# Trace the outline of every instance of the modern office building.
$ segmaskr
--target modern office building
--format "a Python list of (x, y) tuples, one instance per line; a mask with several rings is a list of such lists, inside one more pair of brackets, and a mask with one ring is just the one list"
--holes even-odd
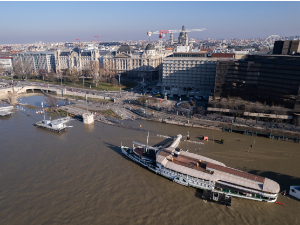
[[(200, 57), (178, 57), (168, 57), (163, 60), (162, 67), (162, 71), (160, 81), (162, 87), (161, 92), (172, 96), (174, 95), (185, 96), (208, 96), (214, 94), (215, 77), (218, 58)], [(186, 54), (194, 54), (192, 53), (183, 53)]]
[(46, 51), (42, 52), (22, 52), (18, 53), (13, 56), (13, 61), (16, 62), (20, 60), (23, 61), (25, 60), (29, 62), (30, 63), (33, 70), (43, 69), (49, 72), (52, 71), (50, 70), (56, 71), (55, 62), (54, 52)]
[(300, 41), (298, 40), (296, 40), (292, 41), (289, 40), (285, 41), (277, 41), (274, 43), (273, 54), (291, 55), (300, 55)]
[[(215, 96), (217, 97), (221, 96), (226, 98), (228, 95), (232, 97), (239, 97), (246, 100), (265, 102), (268, 104), (280, 105), (294, 110), (300, 113), (300, 56), (292, 55), (272, 55), (248, 55), (245, 60), (227, 61), (219, 61), (217, 65), (215, 89)], [(278, 52), (277, 48), (274, 52)]]

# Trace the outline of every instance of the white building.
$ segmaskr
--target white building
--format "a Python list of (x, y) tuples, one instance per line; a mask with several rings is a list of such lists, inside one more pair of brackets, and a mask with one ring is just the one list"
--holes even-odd
[(175, 52), (189, 52), (189, 46), (177, 46), (177, 51)]
[(27, 61), (31, 64), (33, 70), (43, 69), (49, 72), (53, 69), (53, 71), (56, 71), (55, 62), (54, 52), (46, 51), (42, 52), (24, 52), (18, 53), (13, 56), (13, 61), (17, 62), (17, 61), (21, 60), (22, 61), (26, 60)]
[(4, 70), (7, 71), (11, 71), (12, 67), (13, 57), (9, 56), (0, 56), (0, 65), (3, 66)]
[(143, 77), (147, 76), (151, 79), (158, 79), (160, 66), (162, 62), (162, 59), (171, 54), (171, 52), (164, 51), (161, 55), (157, 52), (152, 44), (148, 44), (146, 48), (143, 52), (134, 52), (129, 45), (123, 45), (115, 52), (100, 53), (101, 57), (100, 62), (102, 62), (104, 66), (111, 64), (119, 73), (129, 77), (134, 77), (139, 76)]
[(214, 92), (216, 69), (218, 58), (200, 57), (168, 57), (163, 60), (162, 67), (162, 73), (160, 78), (160, 82), (162, 85), (161, 93), (166, 93), (172, 96), (174, 95), (185, 96), (208, 96), (213, 94)]
[(79, 71), (83, 70), (86, 64), (92, 61), (99, 61), (100, 55), (98, 50), (83, 51), (77, 47), (73, 49), (63, 50), (59, 50), (55, 51), (55, 56), (56, 70), (58, 71), (75, 68)]

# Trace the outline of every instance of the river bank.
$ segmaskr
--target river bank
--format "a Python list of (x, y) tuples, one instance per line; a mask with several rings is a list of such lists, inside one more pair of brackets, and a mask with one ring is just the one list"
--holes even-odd
[(131, 108), (125, 108), (136, 114), (140, 119), (170, 124), (187, 127), (192, 127), (211, 130), (227, 132), (233, 132), (251, 136), (261, 136), (266, 138), (279, 140), (297, 142), (295, 143), (300, 143), (300, 133), (296, 132), (277, 129), (273, 129), (265, 130), (260, 127), (256, 127), (244, 125), (232, 124), (209, 121), (205, 121), (206, 125), (200, 120), (192, 120), (184, 121), (180, 120), (180, 116), (172, 117), (172, 119), (160, 118), (156, 117), (152, 115), (146, 115), (138, 110)]

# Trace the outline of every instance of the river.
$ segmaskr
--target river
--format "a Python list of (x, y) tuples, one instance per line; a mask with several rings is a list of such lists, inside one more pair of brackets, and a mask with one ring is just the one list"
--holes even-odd
[[(198, 197), (199, 193), (195, 188), (182, 186), (147, 170), (123, 156), (119, 148), (120, 144), (131, 146), (134, 140), (145, 144), (148, 130), (150, 134), (149, 144), (167, 146), (172, 141), (158, 136), (157, 134), (173, 136), (190, 134), (191, 140), (198, 141), (201, 136), (207, 136), (216, 140), (225, 139), (224, 145), (211, 141), (207, 142), (203, 145), (181, 142), (178, 147), (223, 162), (228, 166), (272, 179), (279, 183), (282, 190), (289, 190), (289, 185), (300, 185), (300, 144), (238, 134), (233, 134), (193, 128), (188, 128), (148, 121), (120, 121), (125, 125), (139, 129), (130, 129), (108, 125), (96, 122), (92, 125), (85, 125), (81, 122), (75, 120), (68, 123), (72, 128), (59, 134), (32, 126), (37, 121), (43, 119), (43, 115), (35, 114), (35, 110), (26, 109), (26, 113), (19, 111), (7, 117), (0, 117), (0, 224), (52, 224), (203, 224), (300, 224), (300, 201), (280, 195), (277, 201), (284, 203), (284, 206), (273, 203), (265, 203), (242, 199), (232, 198), (232, 206), (228, 207), (211, 202), (206, 202)], [(31, 102), (38, 102), (45, 97), (32, 96), (27, 98)], [(30, 110), (30, 116), (25, 115)], [(254, 148), (249, 147), (254, 144)]]

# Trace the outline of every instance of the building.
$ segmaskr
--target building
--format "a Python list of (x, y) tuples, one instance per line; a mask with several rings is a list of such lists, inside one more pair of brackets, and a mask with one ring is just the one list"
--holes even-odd
[(132, 48), (128, 45), (122, 45), (116, 52), (112, 52), (100, 53), (100, 62), (102, 62), (104, 66), (111, 66), (116, 69), (118, 73), (123, 75), (127, 77), (147, 77), (151, 80), (152, 79), (158, 79), (159, 75), (159, 68), (162, 62), (162, 59), (171, 53), (164, 51), (161, 55), (157, 52), (152, 44), (148, 44), (143, 52), (134, 52)]
[(222, 96), (226, 98), (227, 96), (234, 97), (239, 97), (246, 100), (265, 102), (271, 105), (281, 105), (287, 108), (293, 109), (297, 112), (300, 112), (300, 56), (292, 55), (248, 55), (245, 60), (227, 61), (219, 61), (217, 65), (215, 91), (215, 96), (218, 97)]
[(178, 37), (178, 44), (181, 45), (188, 46), (189, 42), (188, 44), (188, 35), (186, 31), (185, 30), (184, 24), (182, 27), (182, 31), (180, 33)]
[(13, 57), (11, 56), (0, 56), (0, 74), (6, 71), (7, 72), (12, 70)]
[(190, 48), (189, 50), (189, 46), (177, 46), (177, 50), (175, 51), (180, 52), (189, 52)]
[(286, 41), (277, 41), (274, 43), (273, 54), (291, 55), (300, 55), (300, 41), (298, 40), (292, 41), (288, 40)]
[[(208, 96), (214, 93), (215, 80), (216, 68), (219, 58), (201, 57), (178, 57), (168, 57), (163, 60), (162, 67), (162, 74), (161, 72), (160, 82), (162, 86), (161, 93), (166, 93), (172, 96), (174, 95), (183, 96)], [(200, 54), (198, 53), (187, 53), (190, 54)]]
[(79, 71), (81, 71), (86, 67), (84, 66), (92, 61), (99, 61), (100, 55), (98, 50), (83, 51), (83, 50), (78, 47), (73, 48), (75, 49), (61, 50), (56, 50), (55, 53), (55, 58), (56, 70), (58, 71), (62, 71), (67, 69), (71, 69), (75, 68)]
[(171, 55), (168, 57), (206, 57), (208, 56), (207, 52), (203, 51), (199, 51), (201, 52), (175, 52)]
[(50, 70), (56, 71), (55, 62), (54, 52), (46, 51), (42, 52), (24, 52), (16, 53), (13, 57), (13, 61), (16, 62), (20, 60), (23, 61), (25, 60), (29, 62), (33, 70), (43, 69), (49, 72), (52, 71)]

